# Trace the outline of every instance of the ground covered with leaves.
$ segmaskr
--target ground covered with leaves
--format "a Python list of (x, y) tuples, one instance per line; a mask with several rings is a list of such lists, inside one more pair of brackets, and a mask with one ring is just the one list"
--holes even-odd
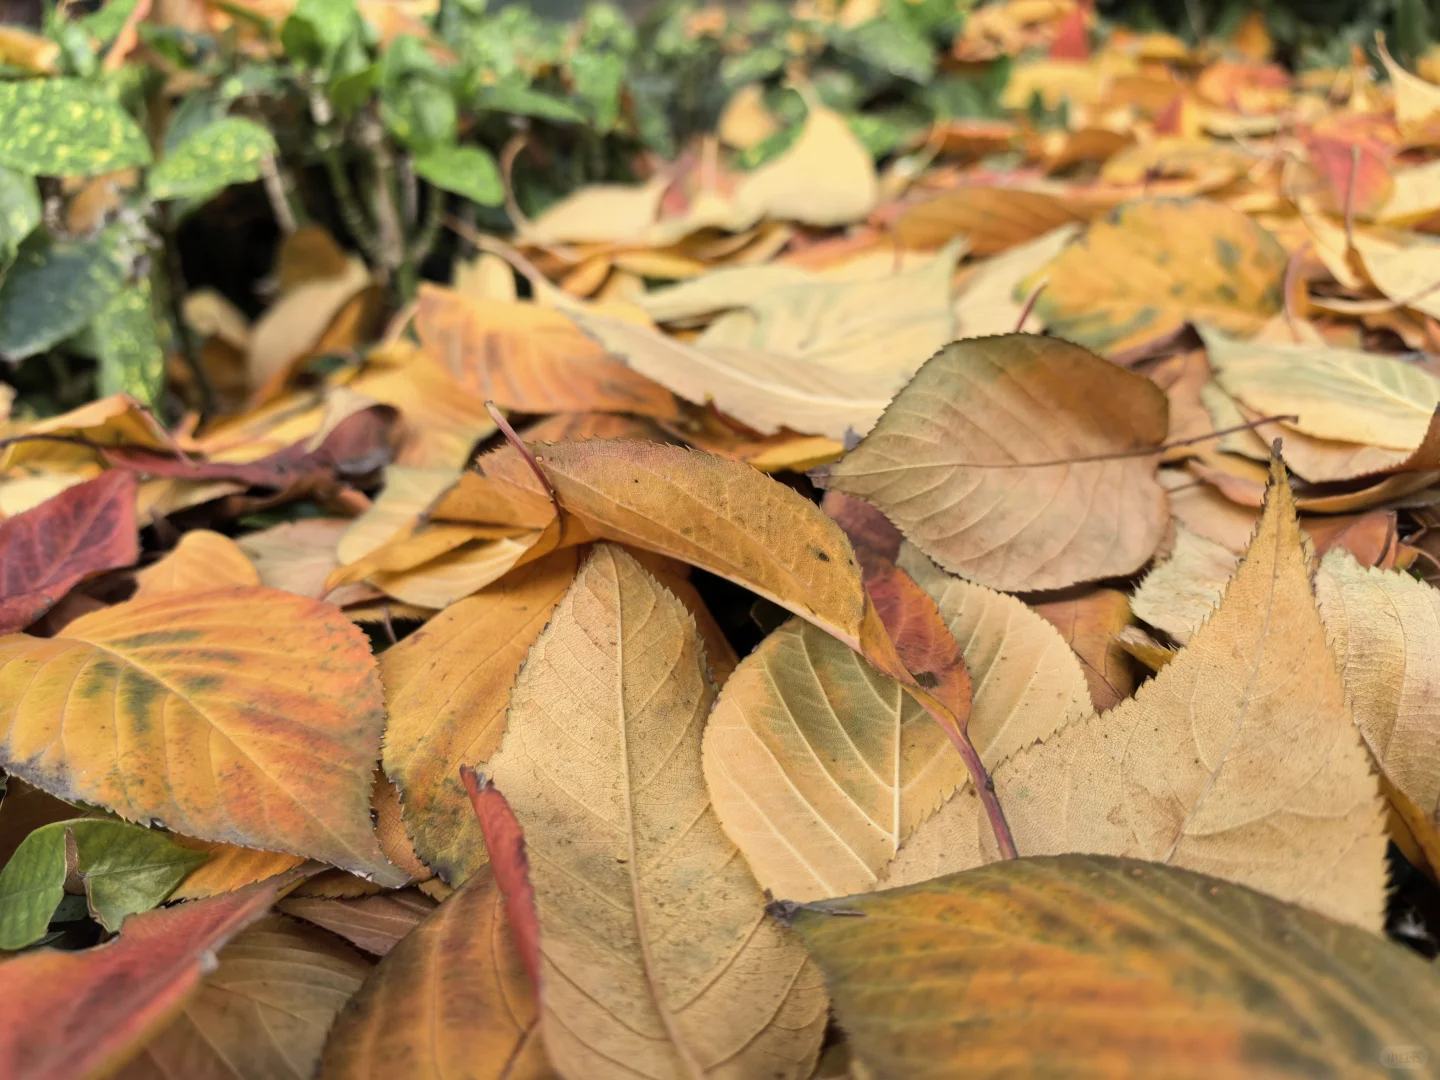
[(1413, 27), (1398, 61), (1383, 40), (1307, 55), (1244, 10), (1200, 40), (1107, 25), (1069, 0), (702, 10), (666, 9), (639, 25), (599, 7), (571, 27), (469, 4), (113, 2), (0, 32), (0, 349), (8, 360), (0, 443), (0, 1061), (14, 1078), (843, 1078), (1422, 1074), (1440, 1060), (1440, 590), (1440, 57)]

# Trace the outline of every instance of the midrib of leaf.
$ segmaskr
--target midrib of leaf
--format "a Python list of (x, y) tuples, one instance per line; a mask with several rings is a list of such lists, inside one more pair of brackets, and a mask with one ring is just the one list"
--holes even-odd
[(625, 694), (625, 610), (620, 576), (623, 571), (612, 556), (611, 563), (616, 572), (614, 586), (616, 614), (619, 631), (616, 636), (616, 695), (620, 739), (622, 779), (625, 803), (625, 824), (627, 851), (627, 871), (631, 884), (633, 916), (648, 990), (662, 1024), (686, 1073), (694, 1080), (704, 1080), (704, 1072), (684, 1042), (674, 1017), (663, 999), (662, 990), (656, 978), (643, 908), (643, 898), (635, 843), (634, 796), (630, 765), (631, 752)]
[[(1259, 638), (1259, 645), (1242, 700), (1240, 711), (1217, 765), (1211, 772), (1203, 789), (1181, 823), (1169, 849), (1161, 861), (1168, 865), (1172, 862), (1180, 844), (1186, 836), (1188, 827), (1208, 797), (1220, 773), (1228, 761), (1235, 742), (1246, 721), (1249, 707), (1254, 699), (1254, 689), (1264, 658), (1274, 611), (1276, 589), (1281, 569), (1280, 548), (1282, 530), (1277, 523), (1273, 544), (1271, 579), (1268, 594), (1264, 621)], [(1221, 606), (1236, 583), (1233, 578), (1220, 602)]]

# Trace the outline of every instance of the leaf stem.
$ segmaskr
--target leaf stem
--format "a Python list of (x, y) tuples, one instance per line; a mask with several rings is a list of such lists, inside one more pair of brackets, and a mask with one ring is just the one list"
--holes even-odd
[(558, 515), (561, 509), (557, 493), (532, 452), (519, 436), (492, 400), (487, 399), (484, 406), (509, 443), (519, 452), (541, 483)]
[(961, 756), (976, 792), (988, 818), (1002, 858), (1013, 859), (1018, 857), (1013, 837), (995, 791), (994, 784), (967, 733), (959, 729), (951, 719), (927, 703), (921, 701), (934, 720), (943, 730)]
[(1049, 277), (1044, 277), (1038, 281), (1027, 297), (1024, 303), (1014, 329), (1014, 333), (1022, 333), (1025, 323), (1029, 317), (1041, 293), (1049, 283)]

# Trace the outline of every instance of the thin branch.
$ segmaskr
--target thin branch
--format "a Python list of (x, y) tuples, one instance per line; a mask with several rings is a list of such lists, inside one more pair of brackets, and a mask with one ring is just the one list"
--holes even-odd
[(931, 716), (946, 734), (963, 760), (975, 791), (986, 812), (1002, 858), (1011, 859), (1019, 857), (1013, 837), (995, 791), (994, 784), (967, 733), (956, 725), (953, 718), (942, 714), (935, 708), (922, 701)]
[(1015, 333), (1023, 332), (1024, 325), (1031, 313), (1042, 291), (1048, 286), (1049, 280), (1048, 276), (1038, 281), (1026, 299), (1023, 306), (1015, 327)]
[(521, 455), (527, 463), (546, 491), (558, 515), (561, 509), (557, 494), (536, 458), (492, 400), (487, 399), (484, 406), (507, 440)]
[(445, 226), (476, 247), (503, 259), (528, 280), (537, 294), (543, 289), (552, 288), (548, 279), (539, 269), (513, 246), (497, 238), (481, 233), (471, 225), (450, 214), (442, 219)]

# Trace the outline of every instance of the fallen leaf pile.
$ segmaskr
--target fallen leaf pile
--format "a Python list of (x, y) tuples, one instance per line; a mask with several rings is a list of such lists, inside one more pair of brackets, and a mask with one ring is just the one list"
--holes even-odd
[[(1096, 32), (1087, 5), (1000, 0), (977, 10), (953, 43), (956, 64), (1013, 57), (1003, 117), (945, 122), (883, 167), (810, 85), (796, 141), (749, 172), (710, 145), (700, 180), (678, 166), (645, 183), (583, 187), (502, 235), (455, 223), (464, 254), (449, 284), (427, 282), (395, 311), (373, 270), (313, 225), (284, 239), (270, 307), (252, 320), (213, 290), (177, 299), (222, 409), (168, 424), (122, 393), (49, 417), (16, 410), (0, 421), (0, 976), (0, 1055), (10, 1076), (807, 1080), (998, 1075), (1377, 1075), (1440, 1060), (1440, 979), (1404, 943), (1433, 956), (1440, 905), (1440, 86), (1385, 58), (1301, 78), (1270, 61), (1263, 21), (1194, 48), (1161, 33)], [(736, 95), (726, 127), (766, 120), (763, 101)]]

